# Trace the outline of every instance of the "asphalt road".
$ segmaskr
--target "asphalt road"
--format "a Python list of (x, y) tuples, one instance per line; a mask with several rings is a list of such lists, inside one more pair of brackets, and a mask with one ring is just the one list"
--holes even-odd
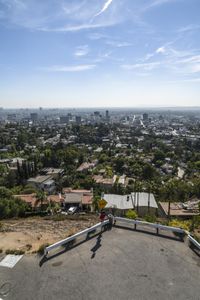
[(110, 231), (104, 233), (68, 251), (45, 262), (40, 266), (40, 261), (39, 257), (33, 256), (24, 256), (20, 262), (12, 269), (0, 267), (0, 299), (22, 300), (41, 299), (75, 300), (118, 299), (143, 300), (172, 299), (181, 300), (188, 299), (196, 300), (200, 299), (200, 258), (194, 253), (182, 242), (172, 240), (144, 233), (115, 228)]

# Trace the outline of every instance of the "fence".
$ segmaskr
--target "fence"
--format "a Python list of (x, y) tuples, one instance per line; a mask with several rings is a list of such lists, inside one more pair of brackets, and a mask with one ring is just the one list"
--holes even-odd
[(109, 220), (106, 220), (93, 226), (75, 234), (74, 235), (62, 240), (51, 245), (45, 248), (44, 253), (45, 256), (52, 250), (56, 248), (58, 248), (62, 246), (67, 244), (68, 242), (72, 241), (81, 236), (85, 234), (87, 234), (99, 228), (101, 228), (108, 224), (109, 222)]
[[(200, 243), (193, 238), (190, 234), (181, 228), (174, 227), (170, 226), (166, 226), (161, 224), (151, 223), (143, 221), (137, 220), (133, 220), (125, 218), (119, 217), (114, 217), (114, 221), (117, 222), (134, 225), (134, 228), (137, 229), (137, 226), (147, 226), (151, 228), (155, 228), (158, 234), (159, 230), (163, 230), (170, 231), (185, 235), (186, 234), (188, 235), (188, 239), (194, 246), (200, 250)], [(84, 230), (75, 234), (74, 235), (60, 241), (49, 246), (45, 248), (44, 254), (45, 256), (52, 250), (67, 244), (68, 242), (72, 241), (81, 236), (85, 234), (87, 234), (99, 228), (103, 227), (109, 223), (109, 220), (104, 221)]]
[(188, 238), (191, 244), (192, 244), (197, 248), (198, 248), (199, 251), (200, 249), (200, 243), (196, 240), (189, 234), (188, 233)]
[(185, 231), (183, 229), (175, 227), (167, 226), (161, 224), (151, 223), (143, 221), (138, 220), (134, 220), (118, 217), (114, 217), (115, 221), (118, 221), (123, 223), (132, 224), (135, 226), (135, 230), (137, 227), (137, 225), (147, 226), (153, 228), (155, 228), (157, 231), (158, 234), (159, 230), (162, 230), (171, 231), (183, 234), (185, 234)]

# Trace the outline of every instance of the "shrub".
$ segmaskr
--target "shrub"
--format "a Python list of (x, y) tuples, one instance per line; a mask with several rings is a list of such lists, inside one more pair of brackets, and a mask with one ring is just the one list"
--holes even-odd
[(32, 245), (30, 244), (26, 244), (27, 251), (29, 251), (32, 247)]
[(9, 198), (0, 198), (0, 219), (24, 216), (25, 212), (28, 208), (28, 206), (25, 202), (20, 199), (16, 198), (13, 198), (12, 196)]
[(191, 226), (191, 221), (187, 220), (188, 221), (183, 221), (175, 219), (174, 219), (170, 221), (168, 225), (174, 227), (178, 227), (183, 229), (189, 231)]
[(157, 220), (156, 216), (154, 215), (146, 215), (144, 218), (146, 222), (155, 223)]
[(137, 214), (133, 209), (132, 211), (131, 209), (127, 211), (125, 215), (127, 219), (128, 218), (131, 219), (135, 219), (139, 216)]
[(47, 246), (49, 246), (49, 244), (47, 243), (43, 243), (45, 244), (40, 245), (37, 251), (38, 254), (40, 255), (44, 255), (44, 251)]
[(25, 252), (26, 251), (14, 249), (8, 249), (4, 252), (8, 255), (8, 254), (19, 255), (23, 255)]
[(192, 221), (190, 231), (192, 231), (200, 226), (200, 216), (198, 215), (199, 216), (194, 216), (192, 219)]

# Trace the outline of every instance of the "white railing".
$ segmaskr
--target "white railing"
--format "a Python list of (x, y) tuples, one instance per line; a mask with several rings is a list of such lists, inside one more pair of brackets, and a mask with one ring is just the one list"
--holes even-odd
[(188, 233), (188, 238), (190, 242), (194, 245), (200, 250), (200, 243), (196, 240), (189, 234)]
[(46, 256), (50, 251), (54, 249), (62, 246), (67, 244), (69, 242), (74, 240), (79, 237), (83, 235), (91, 232), (99, 228), (101, 228), (109, 223), (109, 220), (106, 220), (93, 226), (75, 234), (67, 238), (55, 243), (51, 245), (46, 247), (44, 251), (44, 255)]
[(124, 223), (131, 224), (135, 225), (135, 230), (136, 228), (136, 226), (139, 225), (146, 226), (157, 229), (157, 233), (159, 229), (162, 230), (171, 231), (179, 233), (185, 234), (185, 231), (181, 228), (174, 227), (162, 225), (163, 224), (151, 223), (147, 222), (138, 220), (134, 220), (120, 217), (114, 217), (115, 221), (118, 221)]
[[(114, 221), (117, 222), (134, 225), (136, 230), (138, 225), (143, 226), (147, 226), (151, 228), (155, 228), (159, 234), (159, 230), (163, 230), (175, 232), (188, 235), (188, 240), (200, 250), (200, 243), (193, 238), (190, 234), (183, 229), (181, 228), (163, 225), (161, 224), (145, 222), (146, 221), (135, 220), (119, 217), (114, 217)], [(87, 234), (99, 228), (101, 228), (108, 224), (109, 224), (109, 220), (104, 221), (84, 230), (75, 234), (74, 235), (55, 243), (45, 248), (44, 254), (45, 256), (52, 250), (67, 244), (68, 242), (72, 241), (81, 236), (85, 234)]]

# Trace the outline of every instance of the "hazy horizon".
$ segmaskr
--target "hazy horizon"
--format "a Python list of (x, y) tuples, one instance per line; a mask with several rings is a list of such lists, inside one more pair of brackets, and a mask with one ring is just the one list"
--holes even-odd
[(86, 107), (88, 106), (78, 107), (58, 107), (60, 106), (50, 107), (45, 106), (41, 107), (0, 107), (0, 109), (9, 110), (38, 110), (42, 109), (46, 110), (50, 109), (51, 110), (62, 110), (60, 109), (67, 110), (107, 110), (105, 109), (112, 110), (125, 110), (129, 109), (134, 110), (167, 110), (171, 109), (178, 110), (200, 110), (200, 106), (123, 106), (119, 107), (107, 106), (103, 106), (97, 107), (99, 106), (94, 106)]

